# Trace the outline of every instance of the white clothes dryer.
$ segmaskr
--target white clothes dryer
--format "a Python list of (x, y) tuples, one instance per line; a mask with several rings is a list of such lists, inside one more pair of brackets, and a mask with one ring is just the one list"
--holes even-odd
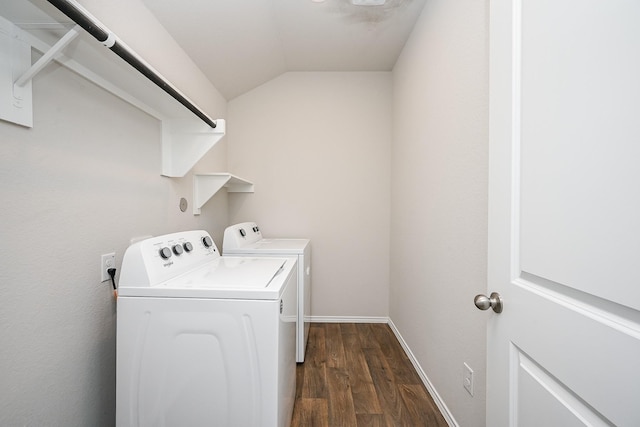
[(225, 229), (223, 241), (223, 255), (272, 257), (287, 256), (295, 256), (298, 260), (298, 298), (296, 328), (296, 361), (300, 363), (304, 362), (306, 347), (308, 339), (311, 314), (311, 244), (309, 239), (269, 238), (263, 238), (260, 228), (253, 222), (245, 222), (230, 226)]
[(217, 426), (288, 427), (291, 421), (295, 392), (295, 332), (297, 277), (297, 259), (292, 257), (271, 258), (222, 257), (207, 231), (196, 230), (155, 237), (135, 243), (126, 250), (122, 265), (117, 306), (117, 347), (116, 426)]

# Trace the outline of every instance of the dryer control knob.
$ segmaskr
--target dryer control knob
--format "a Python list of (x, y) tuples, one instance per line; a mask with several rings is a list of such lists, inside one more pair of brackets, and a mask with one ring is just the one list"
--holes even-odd
[(193, 245), (189, 242), (187, 242), (183, 244), (183, 247), (186, 252), (191, 252), (193, 249)]
[(209, 236), (206, 236), (202, 238), (202, 242), (204, 245), (204, 246), (208, 248), (212, 246), (213, 245), (213, 241), (212, 240)]
[(177, 255), (181, 255), (184, 251), (182, 245), (176, 244), (178, 245), (174, 245), (172, 249), (174, 254)]
[(161, 257), (161, 258), (166, 259), (170, 258), (172, 255), (172, 254), (171, 250), (167, 247), (162, 247), (164, 248), (160, 249), (159, 253)]

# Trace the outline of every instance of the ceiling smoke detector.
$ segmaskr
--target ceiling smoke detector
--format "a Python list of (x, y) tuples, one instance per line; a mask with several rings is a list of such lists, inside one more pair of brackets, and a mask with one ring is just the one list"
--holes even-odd
[(387, 0), (350, 0), (353, 5), (360, 6), (377, 6), (384, 5), (386, 1)]

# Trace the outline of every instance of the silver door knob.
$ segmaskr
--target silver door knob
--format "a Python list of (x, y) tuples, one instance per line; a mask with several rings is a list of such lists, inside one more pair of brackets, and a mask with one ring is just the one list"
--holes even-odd
[(474, 298), (474, 303), (477, 308), (481, 310), (487, 310), (491, 307), (495, 313), (501, 313), (503, 310), (503, 302), (501, 297), (499, 293), (494, 292), (488, 297), (482, 294), (478, 295)]

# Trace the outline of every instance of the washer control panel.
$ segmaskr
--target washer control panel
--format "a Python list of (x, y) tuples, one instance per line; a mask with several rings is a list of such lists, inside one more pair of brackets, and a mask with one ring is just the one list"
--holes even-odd
[(130, 246), (125, 253), (123, 260), (120, 278), (120, 286), (151, 286), (171, 279), (187, 271), (197, 268), (202, 264), (209, 262), (221, 256), (211, 236), (205, 230), (194, 230), (153, 237), (136, 243)]

